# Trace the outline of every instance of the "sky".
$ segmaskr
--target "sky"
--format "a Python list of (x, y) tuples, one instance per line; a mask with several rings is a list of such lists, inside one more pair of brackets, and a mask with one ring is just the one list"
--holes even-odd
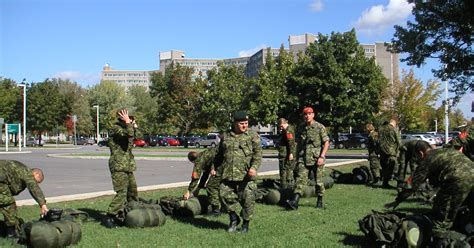
[[(60, 78), (73, 80), (85, 87), (99, 83), (102, 68), (108, 62), (115, 70), (159, 70), (159, 51), (183, 50), (188, 58), (231, 58), (250, 55), (264, 47), (288, 47), (288, 36), (307, 33), (328, 35), (332, 32), (345, 32), (355, 28), (360, 43), (367, 44), (383, 41), (390, 41), (394, 32), (393, 25), (403, 25), (412, 18), (411, 12), (412, 6), (403, 0), (66, 0), (0, 0), (0, 77), (7, 78), (20, 82), (24, 79), (29, 82), (39, 82), (49, 78)], [(434, 78), (430, 70), (440, 65), (435, 61), (429, 61), (422, 68), (415, 68), (415, 76), (424, 82)], [(458, 105), (468, 119), (472, 118), (471, 101), (474, 97), (472, 93), (465, 96)], [(407, 70), (411, 68), (401, 62), (401, 68)]]

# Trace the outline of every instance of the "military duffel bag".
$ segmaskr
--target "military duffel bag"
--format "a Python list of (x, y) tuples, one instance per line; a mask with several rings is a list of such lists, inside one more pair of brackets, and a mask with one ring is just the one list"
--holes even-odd
[(146, 208), (142, 207), (140, 208), (136, 208), (130, 211), (126, 214), (124, 222), (125, 226), (133, 228), (137, 228), (150, 227), (161, 226), (165, 224), (166, 220), (165, 214), (161, 210), (160, 208)]
[(30, 222), (25, 224), (20, 238), (20, 243), (25, 244), (31, 247), (52, 248), (63, 247), (76, 244), (81, 240), (82, 234), (80, 225), (72, 221), (68, 220), (61, 220), (57, 221), (50, 222), (46, 221), (42, 221)]
[(263, 196), (263, 202), (270, 205), (275, 205), (279, 203), (281, 199), (281, 192), (276, 189), (269, 189), (267, 194)]
[(197, 195), (199, 196), (189, 198), (188, 200), (182, 200), (179, 202), (179, 206), (180, 206), (178, 210), (175, 214), (179, 216), (186, 217), (193, 217), (207, 212), (209, 204), (209, 200), (207, 196), (203, 195)]

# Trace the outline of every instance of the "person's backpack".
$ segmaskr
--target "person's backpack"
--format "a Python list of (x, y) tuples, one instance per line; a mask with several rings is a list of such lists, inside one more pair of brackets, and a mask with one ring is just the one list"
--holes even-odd
[(405, 215), (401, 213), (395, 212), (382, 213), (372, 210), (372, 214), (367, 215), (361, 220), (359, 220), (359, 225), (360, 229), (371, 242), (378, 247), (384, 246), (391, 247), (396, 247), (402, 236), (403, 235), (402, 222)]

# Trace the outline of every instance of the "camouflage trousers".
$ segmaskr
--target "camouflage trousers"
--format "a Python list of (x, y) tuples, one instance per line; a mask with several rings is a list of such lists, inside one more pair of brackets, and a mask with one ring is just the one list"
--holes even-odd
[(434, 216), (433, 225), (433, 234), (437, 231), (444, 231), (449, 230), (452, 226), (457, 213), (459, 209), (468, 196), (470, 192), (474, 190), (473, 179), (471, 175), (469, 178), (448, 178), (445, 182), (440, 185), (440, 189), (437, 193), (433, 203), (432, 212)]
[(382, 169), (382, 174), (383, 182), (384, 184), (388, 184), (390, 180), (391, 180), (393, 176), (397, 177), (399, 176), (398, 169), (398, 164), (397, 157), (388, 155), (382, 153), (380, 157), (380, 161)]
[(232, 181), (222, 180), (219, 189), (219, 194), (222, 200), (224, 206), (228, 212), (236, 212), (240, 204), (242, 210), (240, 216), (245, 220), (250, 221), (253, 217), (255, 210), (255, 193), (257, 186), (254, 181)]
[(128, 201), (138, 201), (138, 194), (136, 181), (133, 172), (112, 172), (112, 181), (114, 190), (116, 194), (113, 198), (107, 210), (107, 214), (113, 215), (117, 215), (122, 212), (125, 205)]
[(373, 178), (381, 178), (381, 169), (380, 160), (379, 156), (375, 154), (373, 155), (369, 154), (368, 158), (370, 170), (373, 176)]
[[(205, 188), (206, 188), (206, 192), (209, 198), (209, 202), (212, 206), (215, 209), (219, 209), (221, 205), (220, 199), (219, 196), (219, 188), (221, 181), (221, 176), (210, 176), (210, 177), (205, 174), (201, 177), (199, 184), (197, 188), (194, 192), (192, 192), (195, 196), (199, 195), (199, 193), (200, 189)], [(210, 178), (207, 180), (208, 176)]]
[(304, 163), (299, 162), (296, 169), (296, 186), (294, 192), (296, 194), (303, 195), (304, 190), (308, 183), (308, 178), (310, 177), (314, 178), (316, 183), (315, 188), (317, 196), (324, 196), (325, 190), (323, 181), (324, 173), (324, 165), (319, 167), (315, 165), (309, 167), (304, 165)]
[(18, 226), (19, 224), (19, 218), (17, 217), (16, 206), (15, 200), (7, 183), (0, 182), (0, 211), (3, 215), (6, 226)]
[(288, 186), (289, 185), (294, 183), (294, 179), (295, 161), (293, 160), (289, 160), (285, 157), (281, 158), (280, 156), (279, 161), (279, 171), (281, 186), (283, 188), (287, 188)]

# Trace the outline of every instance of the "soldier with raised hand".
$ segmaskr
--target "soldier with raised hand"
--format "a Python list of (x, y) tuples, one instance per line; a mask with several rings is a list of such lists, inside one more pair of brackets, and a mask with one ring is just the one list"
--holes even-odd
[(401, 145), (401, 141), (399, 131), (397, 127), (397, 122), (393, 117), (388, 123), (383, 125), (379, 130), (380, 157), (381, 166), (382, 168), (382, 174), (383, 182), (382, 187), (386, 188), (390, 188), (389, 181), (394, 177), (399, 181), (400, 172), (398, 169), (398, 163), (397, 159)]
[(308, 179), (308, 173), (314, 173), (314, 177), (316, 181), (315, 189), (316, 188), (317, 199), (316, 208), (324, 208), (323, 202), (323, 198), (325, 191), (324, 184), (322, 180), (324, 175), (324, 167), (326, 160), (325, 156), (329, 147), (329, 137), (324, 126), (320, 123), (314, 120), (315, 114), (313, 108), (309, 107), (305, 107), (303, 111), (304, 119), (304, 123), (298, 127), (296, 134), (297, 152), (297, 169), (296, 187), (294, 191), (294, 196), (292, 200), (287, 200), (287, 209), (294, 210), (298, 209), (299, 200), (303, 193), (304, 187), (306, 187)]
[(187, 200), (192, 195), (198, 195), (199, 190), (202, 188), (206, 188), (207, 193), (211, 205), (211, 209), (208, 215), (216, 216), (220, 215), (220, 208), (221, 206), (219, 196), (219, 185), (221, 180), (221, 176), (216, 174), (216, 172), (213, 162), (214, 164), (215, 157), (217, 153), (217, 147), (209, 148), (204, 151), (199, 153), (192, 151), (188, 153), (188, 160), (194, 164), (190, 183), (187, 190), (183, 195), (183, 199)]
[(109, 131), (109, 145), (110, 151), (109, 168), (111, 173), (113, 186), (114, 190), (116, 193), (111, 202), (107, 211), (107, 215), (103, 221), (103, 225), (109, 228), (115, 228), (119, 226), (125, 204), (130, 201), (137, 201), (138, 197), (137, 184), (134, 176), (134, 172), (136, 169), (136, 164), (132, 152), (135, 129), (138, 127), (133, 116), (129, 115), (129, 111), (126, 109), (122, 109), (118, 111), (118, 120)]
[(289, 125), (287, 120), (284, 118), (279, 118), (278, 123), (280, 130), (280, 145), (278, 149), (279, 167), (281, 187), (283, 188), (287, 188), (289, 184), (294, 183), (294, 174), (293, 172), (295, 168), (296, 150), (295, 135), (295, 131), (293, 126)]
[(433, 236), (435, 241), (443, 231), (449, 230), (452, 226), (453, 222), (460, 207), (469, 195), (474, 189), (474, 163), (471, 161), (458, 150), (448, 148), (434, 149), (425, 141), (419, 141), (416, 145), (415, 150), (420, 162), (413, 175), (412, 184), (411, 189), (406, 189), (400, 192), (394, 202), (384, 205), (388, 208), (395, 207), (401, 202), (408, 198), (412, 194), (427, 180), (433, 186), (439, 188), (433, 203), (432, 211), (433, 231)]
[(238, 111), (233, 114), (233, 129), (225, 133), (219, 145), (215, 161), (215, 165), (218, 169), (218, 174), (222, 175), (222, 180), (219, 189), (219, 193), (223, 204), (229, 213), (230, 223), (227, 232), (236, 232), (240, 221), (237, 211), (240, 204), (242, 209), (241, 214), (243, 221), (241, 232), (245, 233), (249, 231), (249, 224), (255, 212), (255, 191), (257, 188), (256, 182), (257, 172), (261, 164), (262, 150), (259, 135), (255, 132), (248, 129), (248, 117), (246, 111)]
[(17, 215), (17, 208), (15, 200), (13, 196), (17, 195), (27, 188), (32, 196), (40, 207), (40, 211), (41, 215), (45, 215), (48, 211), (44, 195), (39, 185), (44, 180), (44, 176), (42, 170), (37, 168), (30, 169), (24, 164), (18, 161), (12, 160), (0, 160), (0, 211), (3, 215), (7, 233), (7, 237), (12, 238), (18, 238), (18, 234), (20, 227), (20, 220)]
[(380, 153), (379, 145), (378, 134), (375, 130), (374, 126), (370, 123), (366, 124), (366, 130), (368, 133), (368, 142), (367, 146), (368, 150), (368, 157), (370, 169), (374, 179), (373, 178), (372, 184), (377, 184), (381, 179), (381, 170), (379, 153)]

